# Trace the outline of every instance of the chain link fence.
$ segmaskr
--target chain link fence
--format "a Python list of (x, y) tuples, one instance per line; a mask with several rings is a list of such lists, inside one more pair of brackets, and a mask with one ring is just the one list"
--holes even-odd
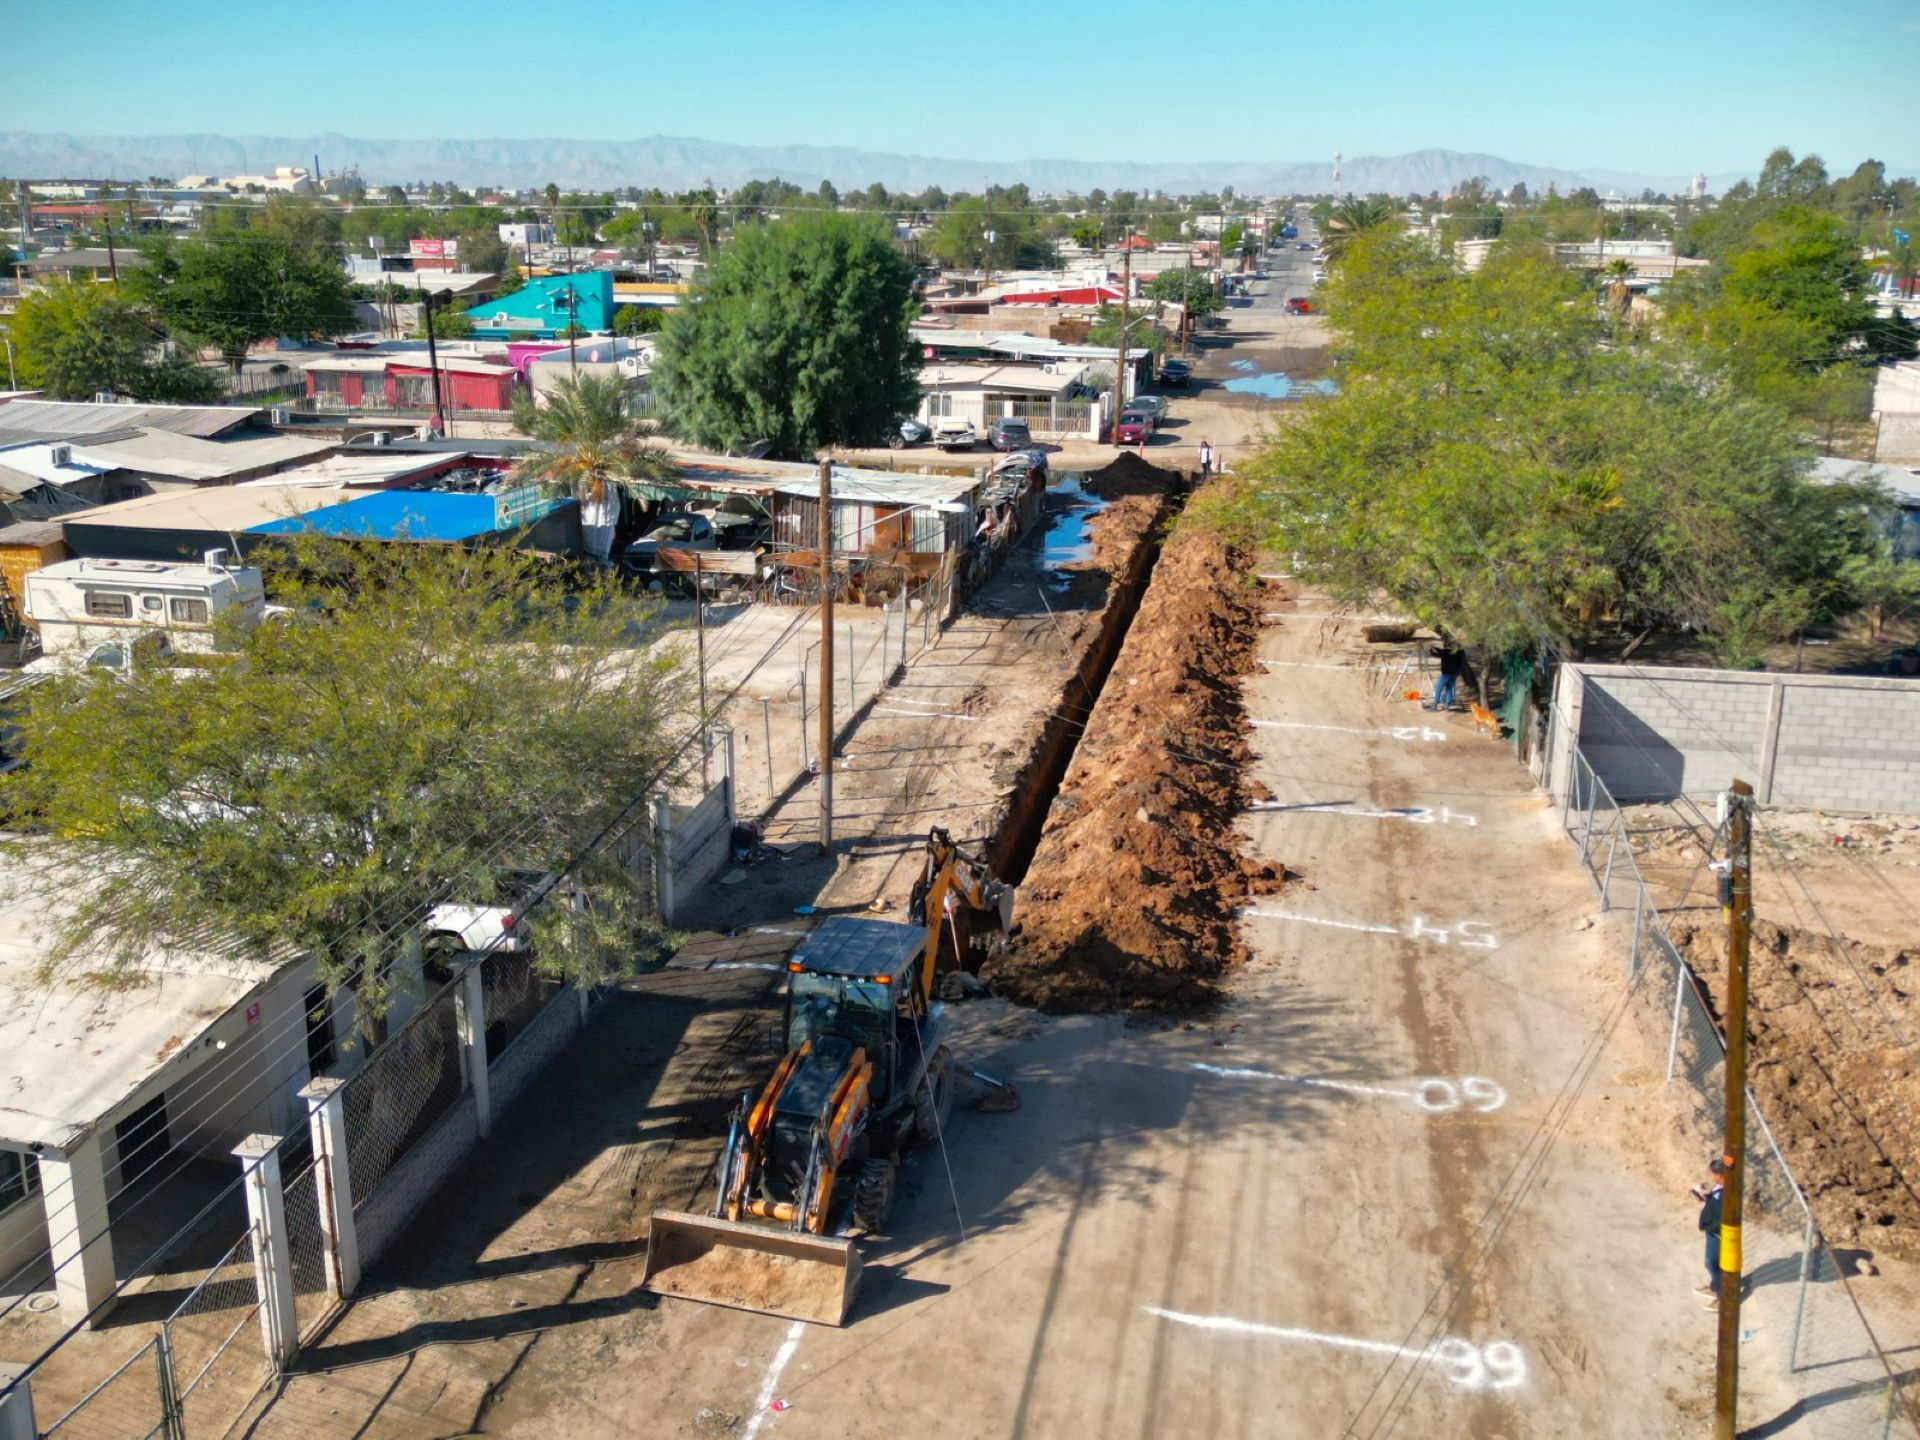
[(166, 1433), (169, 1409), (169, 1369), (164, 1360), (164, 1338), (156, 1335), (72, 1406), (40, 1431), (42, 1437), (58, 1436), (60, 1440), (141, 1440)]
[(321, 1194), (326, 1183), (323, 1165), (310, 1157), (298, 1165), (290, 1179), (283, 1179), (283, 1203), (298, 1337), (305, 1342), (327, 1321), (336, 1305), (336, 1288), (329, 1283), (326, 1235), (321, 1216), (321, 1207), (331, 1199)]
[(490, 1061), (497, 1059), (523, 1030), (536, 1018), (562, 987), (560, 981), (538, 973), (526, 953), (505, 953), (490, 957), (482, 967), (482, 986), (487, 1055)]
[(464, 1088), (455, 981), (442, 986), (402, 1027), (377, 1048), (343, 1088), (343, 1103), (350, 1172), (357, 1215), (395, 1164), (459, 1100)]
[[(1772, 1367), (1802, 1392), (1794, 1431), (1827, 1440), (1920, 1439), (1915, 1417), (1915, 1379), (1896, 1362), (1904, 1337), (1878, 1333), (1850, 1276), (1856, 1253), (1829, 1247), (1750, 1090), (1746, 1100), (1747, 1164), (1743, 1234), (1743, 1377), (1753, 1378), (1756, 1367)], [(1629, 1013), (1654, 1054), (1664, 1056), (1667, 1093), (1683, 1132), (1698, 1141), (1703, 1157), (1718, 1152), (1725, 1129), (1725, 1049), (1721, 1021), (1709, 992), (1673, 943), (1638, 865), (1626, 816), (1578, 748), (1570, 745), (1558, 819), (1594, 885), (1603, 911), (1633, 918), (1621, 928), (1632, 995)]]
[(171, 1371), (171, 1390), (178, 1432), (190, 1437), (221, 1435), (272, 1373), (261, 1329), (261, 1306), (255, 1278), (254, 1238), (250, 1228), (223, 1258), (215, 1264), (163, 1326), (166, 1359)]

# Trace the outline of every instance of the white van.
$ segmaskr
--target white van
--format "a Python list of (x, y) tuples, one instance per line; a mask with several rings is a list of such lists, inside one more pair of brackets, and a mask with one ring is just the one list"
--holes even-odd
[(261, 573), (256, 569), (227, 567), (224, 550), (214, 550), (200, 563), (96, 559), (67, 560), (29, 573), (24, 578), (23, 610), (39, 631), (44, 657), (71, 657), (107, 644), (133, 641), (152, 634), (164, 634), (176, 651), (205, 653), (214, 650), (214, 621), (230, 611), (240, 611), (243, 626), (257, 625), (267, 612)]

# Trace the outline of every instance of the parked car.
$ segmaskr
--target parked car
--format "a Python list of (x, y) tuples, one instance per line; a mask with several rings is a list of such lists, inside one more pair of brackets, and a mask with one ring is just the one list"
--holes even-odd
[(1150, 417), (1144, 412), (1129, 408), (1121, 412), (1116, 430), (1116, 443), (1124, 445), (1144, 445), (1153, 428)]
[(707, 516), (690, 512), (668, 512), (659, 516), (640, 537), (625, 549), (620, 562), (622, 570), (632, 575), (652, 578), (657, 568), (656, 559), (660, 548), (671, 548), (695, 550), (711, 550), (719, 548), (714, 524)]
[(1311, 302), (1303, 297), (1292, 297), (1286, 300), (1284, 307), (1285, 313), (1293, 315), (1303, 315), (1313, 313)]
[(993, 449), (1004, 453), (1031, 447), (1033, 442), (1029, 427), (1025, 420), (1011, 417), (1000, 417), (992, 421), (988, 431), (988, 440)]
[(1162, 362), (1159, 375), (1160, 383), (1164, 385), (1186, 387), (1191, 377), (1191, 366), (1185, 359), (1171, 358)]
[(1128, 402), (1127, 409), (1143, 410), (1148, 416), (1151, 424), (1156, 430), (1164, 420), (1167, 412), (1168, 402), (1164, 397), (1156, 395), (1141, 395)]
[(1296, 244), (1295, 249), (1298, 251), (1311, 251), (1315, 248), (1311, 242), (1302, 241)]
[(735, 494), (722, 497), (690, 501), (687, 506), (690, 513), (707, 519), (713, 527), (716, 547), (722, 550), (747, 550), (770, 537), (771, 520), (764, 506), (752, 497)]
[(952, 451), (972, 450), (977, 442), (977, 435), (971, 420), (944, 417), (932, 421), (932, 434), (934, 442), (943, 450)]
[(931, 438), (932, 432), (927, 425), (914, 418), (908, 418), (901, 421), (895, 433), (889, 437), (888, 443), (891, 448), (897, 449), (925, 443)]

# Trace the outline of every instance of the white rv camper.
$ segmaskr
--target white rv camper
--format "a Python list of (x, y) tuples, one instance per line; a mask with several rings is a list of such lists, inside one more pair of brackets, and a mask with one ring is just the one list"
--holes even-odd
[(24, 580), (24, 611), (38, 629), (45, 658), (71, 660), (108, 644), (127, 646), (148, 636), (163, 634), (174, 651), (206, 653), (215, 649), (215, 620), (237, 609), (242, 626), (256, 625), (267, 613), (261, 574), (257, 569), (227, 567), (223, 550), (213, 550), (199, 564), (107, 559), (84, 559), (61, 562), (29, 573)]

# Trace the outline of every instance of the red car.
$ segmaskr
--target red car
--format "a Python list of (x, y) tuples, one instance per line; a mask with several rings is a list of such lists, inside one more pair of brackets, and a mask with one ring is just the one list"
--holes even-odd
[(1310, 301), (1303, 297), (1292, 297), (1285, 301), (1284, 310), (1287, 314), (1303, 315), (1312, 313), (1312, 307)]
[(1143, 415), (1132, 412), (1124, 412), (1121, 417), (1116, 430), (1115, 443), (1122, 445), (1144, 445), (1152, 428), (1151, 421)]

